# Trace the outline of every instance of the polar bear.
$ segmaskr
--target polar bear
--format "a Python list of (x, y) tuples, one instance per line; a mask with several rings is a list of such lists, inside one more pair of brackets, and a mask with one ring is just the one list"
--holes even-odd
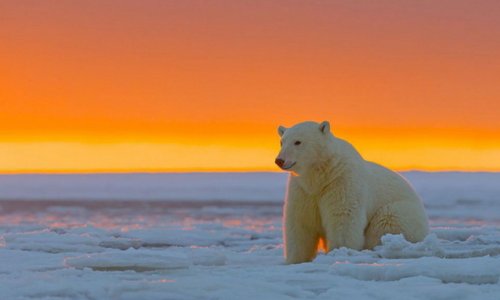
[(380, 243), (380, 237), (387, 233), (397, 234), (402, 233), (406, 239), (412, 242), (422, 241), (428, 233), (428, 221), (422, 202), (408, 182), (396, 173), (378, 164), (364, 160), (350, 143), (334, 136), (331, 132), (329, 122), (325, 121), (319, 124), (315, 122), (302, 122), (290, 128), (279, 127), (278, 132), (281, 137), (281, 149), (275, 161), (280, 168), (291, 173), (288, 184), (284, 209), (284, 227), (285, 259), (288, 264), (312, 261), (316, 256), (318, 247), (322, 244), (327, 252), (335, 248), (346, 247), (358, 250), (363, 249), (371, 249)]

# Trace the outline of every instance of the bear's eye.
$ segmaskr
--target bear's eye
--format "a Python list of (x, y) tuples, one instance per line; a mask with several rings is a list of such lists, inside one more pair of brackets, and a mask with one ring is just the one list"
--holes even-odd
[(294, 145), (300, 145), (301, 143), (301, 141), (295, 141)]

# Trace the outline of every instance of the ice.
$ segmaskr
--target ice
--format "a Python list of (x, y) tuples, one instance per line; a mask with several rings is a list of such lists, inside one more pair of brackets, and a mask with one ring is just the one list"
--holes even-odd
[(439, 173), (409, 172), (404, 174), (424, 200), (430, 218), (444, 220), (451, 220), (463, 222), (473, 222), (482, 220), (497, 221), (497, 225), (500, 218), (500, 173), (475, 173), (445, 172)]
[(77, 268), (77, 269), (90, 268), (96, 271), (124, 271), (129, 270), (141, 272), (160, 270), (168, 270), (185, 268), (189, 268), (189, 261), (186, 256), (178, 253), (162, 253), (158, 251), (148, 251), (142, 250), (131, 249), (123, 251), (113, 251), (111, 250), (104, 253), (65, 258), (65, 266)]
[(410, 243), (400, 235), (386, 235), (374, 250), (358, 251), (346, 248), (336, 249), (327, 254), (320, 253), (313, 262), (295, 265), (284, 265), (281, 214), (286, 178), (278, 173), (225, 174), (43, 175), (0, 176), (0, 299), (272, 299), (496, 299), (500, 299), (500, 176), (495, 173), (431, 173), (411, 172), (404, 174), (422, 197), (431, 221), (431, 234), (422, 242)]
[(286, 173), (270, 173), (256, 172), (254, 173), (218, 173), (136, 174), (110, 174), (36, 175), (0, 175), (0, 198), (15, 200), (61, 200), (68, 201), (113, 200), (188, 201), (192, 200), (219, 201), (257, 201), (282, 200), (282, 196), (286, 183)]
[(441, 259), (434, 257), (428, 257), (411, 260), (382, 260), (372, 263), (362, 263), (338, 262), (332, 266), (333, 272), (343, 276), (349, 276), (360, 280), (381, 281), (396, 281), (404, 278), (420, 276), (435, 278), (444, 283), (492, 284), (497, 284), (499, 280), (499, 273), (500, 263), (497, 258), (487, 257), (470, 258), (466, 260), (457, 261), (448, 259)]
[(33, 251), (54, 253), (67, 252), (89, 252), (96, 251), (100, 242), (100, 239), (90, 233), (80, 234), (75, 234), (63, 232), (57, 232), (56, 230), (48, 229), (12, 234), (7, 234), (3, 236), (4, 240), (4, 244), (7, 249), (16, 250)]
[[(382, 239), (382, 245), (376, 247), (375, 251), (365, 251), (361, 252), (345, 249), (338, 250), (328, 255), (336, 258), (332, 268), (336, 274), (353, 277), (360, 280), (383, 281), (394, 281), (409, 277), (424, 276), (438, 279), (445, 283), (492, 284), (498, 283), (500, 276), (500, 260), (496, 257), (500, 252), (484, 254), (479, 257), (470, 251), (460, 257), (453, 255), (459, 246), (451, 247), (439, 240), (435, 234), (430, 234), (424, 241), (417, 243), (411, 243), (405, 240), (402, 235), (385, 235)], [(339, 251), (346, 251), (351, 256), (358, 256), (357, 259), (348, 259), (344, 253), (342, 260)], [(496, 235), (496, 242), (500, 241), (500, 237)], [(464, 247), (464, 252), (470, 247)], [(495, 249), (500, 250), (500, 246)]]
[(180, 227), (176, 228), (154, 229), (142, 229), (132, 230), (125, 233), (121, 236), (142, 240), (142, 247), (160, 247), (183, 246), (206, 246), (222, 244), (229, 237), (225, 234), (217, 230), (201, 230), (198, 228), (191, 228), (187, 229)]

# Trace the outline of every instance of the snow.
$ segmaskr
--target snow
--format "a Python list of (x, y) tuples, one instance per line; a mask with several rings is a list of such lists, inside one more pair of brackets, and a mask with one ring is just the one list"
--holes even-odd
[(296, 265), (285, 265), (283, 261), (281, 214), (286, 178), (282, 173), (190, 174), (18, 175), (0, 176), (0, 299), (330, 299), (334, 298), (371, 299), (500, 299), (500, 173), (432, 173), (410, 172), (404, 174), (422, 197), (431, 221), (431, 234), (421, 243), (408, 243), (401, 235), (385, 235), (380, 246), (371, 251), (359, 251), (343, 248), (320, 254), (313, 262)]

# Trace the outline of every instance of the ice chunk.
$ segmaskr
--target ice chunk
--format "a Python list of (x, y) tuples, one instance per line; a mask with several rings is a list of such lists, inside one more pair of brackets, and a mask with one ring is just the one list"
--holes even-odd
[(429, 234), (422, 242), (416, 243), (411, 243), (406, 240), (402, 234), (396, 235), (388, 234), (381, 237), (382, 246), (375, 247), (375, 249), (383, 258), (417, 258), (427, 256), (434, 256), (443, 257), (445, 256), (445, 252), (440, 245), (440, 242), (435, 234)]

